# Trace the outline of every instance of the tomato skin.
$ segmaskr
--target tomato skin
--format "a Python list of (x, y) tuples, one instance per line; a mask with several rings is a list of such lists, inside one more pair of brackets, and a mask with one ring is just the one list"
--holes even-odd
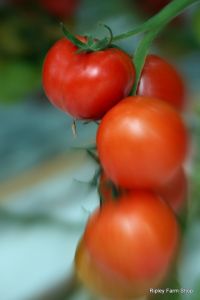
[[(154, 190), (154, 192), (158, 194), (164, 200), (168, 203), (174, 212), (174, 213), (178, 214), (182, 213), (185, 209), (187, 205), (188, 185), (187, 178), (183, 168), (181, 167), (171, 179), (165, 184)], [(100, 176), (98, 189), (102, 200), (102, 205), (106, 201), (117, 201), (120, 196), (133, 192), (130, 190), (124, 189), (119, 187), (115, 187), (118, 193), (115, 195), (113, 192), (113, 185), (112, 181), (108, 178), (104, 172)]]
[(187, 152), (188, 137), (186, 129), (180, 115), (169, 105), (163, 101), (157, 99), (145, 97), (133, 96), (125, 99), (118, 104), (107, 113), (102, 120), (97, 133), (97, 148), (100, 161), (106, 174), (115, 184), (128, 189), (141, 188), (154, 189), (163, 185), (175, 174), (185, 159)]
[(139, 286), (133, 282), (125, 280), (120, 279), (116, 276), (112, 275), (105, 269), (101, 268), (90, 255), (83, 239), (82, 238), (77, 247), (75, 257), (75, 267), (76, 275), (79, 280), (88, 289), (95, 295), (103, 296), (107, 299), (124, 300), (134, 299), (148, 290), (149, 286), (154, 287), (158, 285), (166, 273), (160, 274), (155, 278), (150, 279), (148, 282), (144, 282)]
[(157, 191), (166, 202), (168, 202), (171, 207), (176, 214), (178, 214), (183, 211), (183, 210), (186, 206), (187, 195), (188, 191), (188, 187), (186, 175), (183, 169), (184, 168), (180, 168), (176, 174), (172, 177), (168, 183), (163, 186), (159, 187)]
[(109, 299), (123, 299), (125, 300), (127, 295), (134, 295), (133, 287), (132, 287), (125, 283), (120, 281), (116, 278), (110, 275), (108, 272), (101, 270), (92, 258), (87, 250), (83, 238), (79, 243), (76, 251), (75, 260), (75, 268), (76, 274), (79, 280), (95, 295), (104, 296)]
[(186, 93), (183, 80), (181, 76), (174, 67), (162, 58), (158, 56), (154, 55), (148, 55), (146, 59), (137, 90), (137, 95), (141, 96), (152, 97), (158, 98), (167, 102), (171, 104), (175, 108), (179, 111), (183, 111), (185, 104)]
[(47, 96), (54, 105), (76, 118), (83, 119), (99, 119), (113, 106), (127, 95), (129, 94), (133, 84), (135, 76), (135, 70), (130, 57), (125, 53), (119, 49), (113, 48), (91, 53), (77, 53), (77, 47), (65, 38), (63, 38), (56, 43), (48, 52), (43, 67), (43, 86)]
[(102, 271), (124, 283), (131, 284), (136, 287), (137, 296), (147, 295), (154, 279), (154, 286), (156, 286), (167, 272), (174, 256), (176, 252), (179, 239), (179, 231), (177, 223), (173, 213), (170, 208), (160, 197), (153, 193), (142, 191), (136, 191), (122, 196), (119, 201), (115, 202), (108, 201), (89, 218), (84, 234), (83, 239), (87, 250), (92, 259)]

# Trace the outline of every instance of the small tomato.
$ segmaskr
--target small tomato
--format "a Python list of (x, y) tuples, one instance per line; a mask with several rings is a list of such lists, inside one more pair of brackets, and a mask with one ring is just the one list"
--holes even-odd
[(148, 55), (145, 62), (141, 75), (137, 90), (137, 95), (141, 96), (152, 97), (160, 99), (166, 101), (179, 111), (184, 110), (186, 94), (184, 83), (182, 77), (178, 72), (172, 65), (162, 58), (158, 56), (154, 55)]

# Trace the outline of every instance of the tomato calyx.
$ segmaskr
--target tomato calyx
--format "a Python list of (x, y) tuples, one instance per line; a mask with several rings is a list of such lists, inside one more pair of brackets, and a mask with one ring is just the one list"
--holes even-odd
[(77, 53), (88, 52), (94, 52), (104, 50), (104, 49), (114, 47), (114, 45), (112, 45), (113, 35), (111, 28), (105, 24), (100, 24), (98, 25), (102, 26), (108, 31), (109, 35), (109, 36), (104, 38), (100, 40), (96, 39), (91, 36), (86, 36), (86, 41), (83, 42), (70, 32), (67, 29), (63, 23), (61, 23), (61, 26), (64, 36), (69, 40), (75, 45), (78, 47)]
[(92, 157), (92, 160), (98, 164), (100, 167), (100, 163), (98, 155), (96, 153), (96, 148), (94, 151), (92, 148), (92, 150), (88, 148), (86, 148), (86, 152), (91, 159)]
[(111, 194), (108, 200), (105, 194), (104, 196), (104, 194), (101, 190), (100, 185), (98, 188), (99, 199), (100, 203), (100, 207), (102, 207), (102, 206), (105, 202), (109, 200), (114, 201), (118, 201), (121, 195), (121, 191), (120, 190), (112, 181), (108, 181), (106, 184), (105, 188), (107, 188), (109, 192), (110, 189)]

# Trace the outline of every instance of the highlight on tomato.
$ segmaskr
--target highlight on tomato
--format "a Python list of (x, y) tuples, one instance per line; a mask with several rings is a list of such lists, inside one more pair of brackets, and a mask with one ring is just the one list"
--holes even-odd
[(97, 148), (101, 164), (107, 176), (118, 186), (130, 189), (139, 188), (155, 189), (165, 184), (171, 179), (181, 166), (187, 154), (188, 144), (188, 136), (186, 128), (180, 114), (165, 102), (155, 98), (145, 97), (133, 96), (125, 99), (112, 108), (103, 118), (98, 129), (97, 136)]
[(165, 277), (177, 252), (179, 240), (179, 229), (174, 214), (168, 205), (155, 193), (142, 191), (134, 191), (120, 197), (118, 201), (107, 201), (91, 215), (86, 226), (82, 241), (78, 248), (75, 260), (77, 274), (80, 280), (91, 290), (95, 293), (109, 298), (118, 299), (128, 299), (141, 296), (148, 295), (150, 288), (158, 286)]
[(184, 82), (182, 77), (180, 73), (176, 70), (174, 66), (169, 63), (164, 59), (156, 55), (148, 55), (145, 62), (137, 89), (137, 95), (141, 96), (158, 98), (167, 102), (179, 111), (181, 111), (184, 109), (186, 102), (186, 92)]
[[(48, 99), (57, 107), (77, 119), (98, 119), (102, 118), (104, 114), (116, 104), (130, 93), (135, 79), (135, 69), (131, 59), (128, 54), (117, 48), (108, 48), (104, 50), (93, 52), (85, 52), (79, 53), (77, 47), (67, 39), (63, 38), (55, 43), (47, 54), (43, 67), (43, 86)], [(78, 37), (83, 43), (87, 40), (83, 37)]]

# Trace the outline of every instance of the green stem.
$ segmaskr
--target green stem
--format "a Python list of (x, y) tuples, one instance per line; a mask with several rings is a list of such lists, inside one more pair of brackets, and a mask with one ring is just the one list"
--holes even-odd
[(60, 23), (62, 30), (65, 36), (75, 45), (80, 48), (81, 48), (85, 47), (85, 43), (84, 43), (81, 41), (68, 31), (63, 23)]
[[(195, 3), (193, 2), (197, 2), (197, 0), (174, 0), (161, 11), (156, 15), (143, 24), (144, 33), (146, 30), (144, 29), (148, 28), (148, 29), (143, 38), (140, 42), (138, 47), (136, 49), (134, 55), (134, 63), (136, 70), (136, 77), (134, 85), (131, 93), (132, 95), (136, 94), (138, 85), (142, 71), (145, 61), (147, 55), (152, 42), (168, 23), (171, 19), (172, 19), (185, 8), (189, 5)], [(127, 33), (126, 34), (126, 35), (130, 33), (131, 32)]]
[(149, 51), (151, 44), (156, 37), (162, 30), (164, 26), (162, 26), (157, 29), (158, 30), (153, 30), (145, 34), (145, 35), (143, 38), (140, 42), (134, 53), (134, 63), (136, 70), (136, 77), (132, 92), (130, 93), (133, 94), (131, 95), (136, 94), (137, 88), (140, 78), (141, 74), (145, 61), (147, 55)]
[(149, 19), (141, 25), (138, 26), (134, 29), (130, 31), (117, 35), (113, 37), (113, 41), (116, 41), (128, 38), (139, 33), (146, 32), (151, 30), (155, 30), (159, 27), (170, 22), (171, 20), (179, 14), (185, 9), (189, 6), (197, 2), (199, 2), (199, 0), (174, 0), (166, 6), (158, 13), (154, 16)]

